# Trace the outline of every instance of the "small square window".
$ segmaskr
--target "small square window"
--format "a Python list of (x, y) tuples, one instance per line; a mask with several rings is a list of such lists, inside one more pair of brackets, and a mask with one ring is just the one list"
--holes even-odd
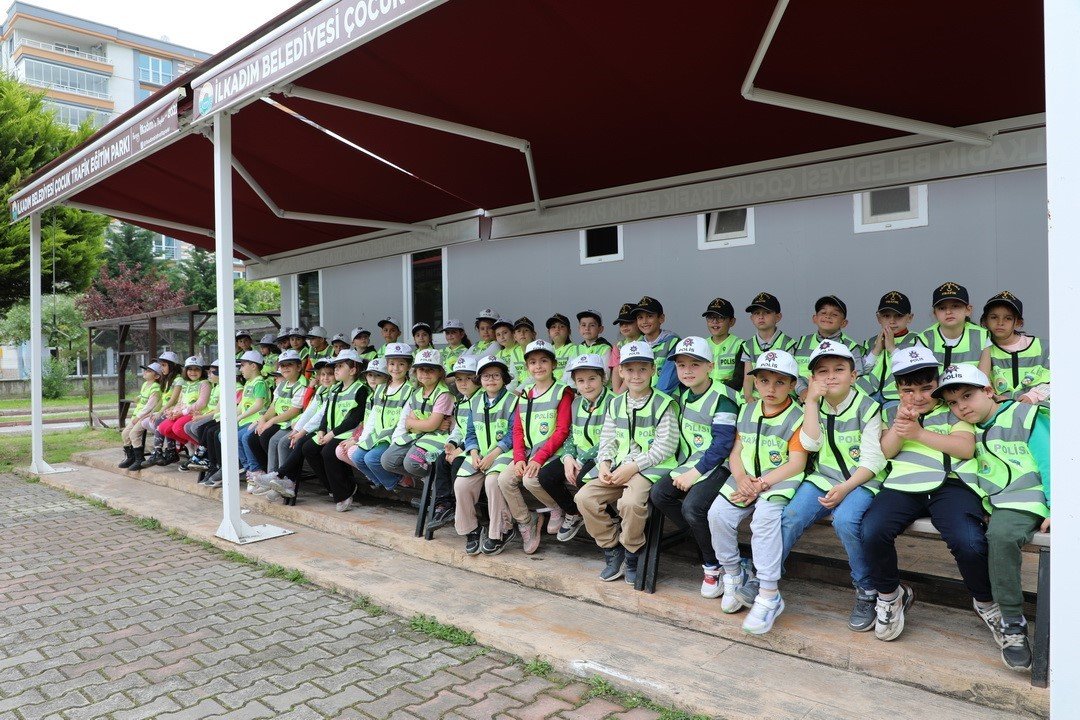
[(580, 264), (589, 264), (619, 261), (623, 260), (623, 230), (622, 225), (586, 229), (580, 231)]
[(726, 210), (714, 211), (698, 215), (698, 249), (717, 249), (754, 244), (754, 208), (737, 208)]
[(854, 231), (858, 233), (891, 230), (924, 226), (928, 225), (927, 185), (912, 186), (877, 190), (854, 194)]

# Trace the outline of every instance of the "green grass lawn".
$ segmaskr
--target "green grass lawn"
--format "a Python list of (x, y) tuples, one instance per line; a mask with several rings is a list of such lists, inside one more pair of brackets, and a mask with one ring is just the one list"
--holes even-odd
[[(57, 407), (72, 407), (79, 406), (86, 407), (88, 402), (86, 397), (79, 395), (74, 396), (67, 396), (55, 399), (43, 399), (44, 408)], [(17, 398), (8, 398), (0, 399), (0, 410), (25, 410), (29, 414), (30, 404), (30, 397), (21, 397)], [(94, 400), (95, 408), (116, 408), (118, 397), (116, 393), (99, 395), (95, 394)]]
[[(90, 429), (79, 429), (67, 431), (46, 432), (43, 439), (45, 460), (50, 463), (61, 463), (69, 461), (74, 452), (112, 447), (118, 448), (117, 459), (122, 458), (120, 432), (116, 430)], [(0, 473), (10, 473), (13, 467), (27, 467), (30, 462), (31, 437), (27, 435), (1, 435), (0, 440)]]

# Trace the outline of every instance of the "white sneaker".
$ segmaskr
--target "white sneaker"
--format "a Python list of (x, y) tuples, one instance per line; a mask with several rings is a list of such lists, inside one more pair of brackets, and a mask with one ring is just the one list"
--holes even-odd
[(281, 496), (289, 498), (295, 497), (295, 482), (286, 478), (279, 478), (276, 473), (269, 476), (269, 488)]
[(725, 572), (722, 577), (723, 585), (723, 596), (721, 604), (722, 611), (729, 614), (737, 612), (747, 606), (744, 602), (738, 595), (738, 589), (747, 583), (747, 575), (742, 572), (737, 576), (730, 575)]
[(782, 598), (779, 593), (773, 598), (767, 598), (760, 594), (756, 598), (742, 627), (745, 632), (757, 635), (766, 633), (770, 631), (776, 619), (783, 611), (785, 606)]
[(879, 594), (875, 607), (876, 619), (874, 627), (875, 635), (880, 641), (892, 641), (901, 635), (905, 625), (905, 611), (910, 608), (914, 600), (914, 592), (908, 587), (900, 584), (897, 596), (891, 600), (883, 600)]
[(347, 511), (351, 508), (352, 502), (352, 498), (350, 497), (342, 501), (335, 503), (335, 510), (338, 512), (343, 512)]
[(246, 485), (246, 489), (247, 493), (251, 494), (255, 493), (259, 486), (253, 482), (248, 481)]
[(1002, 617), (999, 605), (995, 602), (989, 607), (984, 610), (980, 608), (976, 601), (973, 600), (973, 606), (978, 615), (984, 622), (992, 634), (995, 642), (999, 648), (1003, 647)]
[(257, 496), (264, 496), (271, 489), (267, 487), (256, 486), (252, 493)]
[(274, 479), (278, 478), (278, 474), (275, 472), (259, 473), (254, 479), (254, 482), (259, 486), (265, 488), (271, 487), (271, 484)]
[(704, 576), (700, 591), (702, 596), (706, 598), (713, 599), (721, 596), (724, 592), (724, 586), (721, 582), (720, 577), (722, 573), (721, 568), (715, 567), (704, 566)]

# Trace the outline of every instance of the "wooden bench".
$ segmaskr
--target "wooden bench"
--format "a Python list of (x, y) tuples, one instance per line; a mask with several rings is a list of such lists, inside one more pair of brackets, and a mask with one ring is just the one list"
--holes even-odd
[[(1024, 548), (1028, 552), (1037, 552), (1039, 557), (1036, 593), (1035, 592), (1036, 614), (1032, 647), (1033, 659), (1031, 673), (1031, 686), (1044, 688), (1048, 686), (1050, 623), (1050, 533), (1036, 532), (1030, 544)], [(663, 551), (690, 539), (689, 531), (685, 530), (664, 534), (665, 515), (650, 503), (650, 513), (646, 528), (646, 545), (642, 556), (643, 571), (638, 574), (637, 589), (650, 593), (655, 593), (660, 557)], [(926, 583), (964, 593), (968, 592), (960, 579), (901, 570), (901, 577), (906, 580)], [(912, 523), (903, 534), (922, 537), (940, 538), (940, 534), (929, 518), (921, 518)], [(838, 564), (837, 559), (799, 553), (793, 550), (791, 554), (795, 559), (821, 564)], [(842, 564), (846, 569), (847, 563), (843, 559)]]

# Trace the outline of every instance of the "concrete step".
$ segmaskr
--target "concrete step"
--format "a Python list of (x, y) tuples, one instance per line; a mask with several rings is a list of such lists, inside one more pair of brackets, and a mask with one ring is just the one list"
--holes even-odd
[[(782, 586), (787, 609), (768, 636), (749, 636), (741, 631), (742, 614), (724, 615), (717, 601), (700, 598), (700, 566), (677, 554), (665, 555), (656, 595), (635, 592), (622, 583), (602, 583), (596, 577), (602, 563), (597, 547), (587, 542), (558, 543), (546, 535), (539, 553), (527, 557), (515, 546), (496, 557), (471, 557), (463, 552), (463, 540), (446, 527), (430, 542), (412, 536), (416, 515), (402, 505), (363, 499), (349, 513), (336, 513), (327, 497), (303, 493), (297, 506), (288, 507), (243, 493), (242, 505), (265, 515), (448, 567), (465, 569), (478, 576), (515, 583), (595, 606), (618, 610), (721, 640), (811, 661), (858, 674), (924, 689), (934, 693), (1032, 717), (1048, 716), (1049, 692), (1029, 686), (1029, 677), (1006, 670), (986, 629), (973, 611), (922, 603), (915, 604), (902, 639), (889, 643), (878, 642), (872, 633), (853, 633), (845, 627), (852, 600), (851, 589), (807, 580), (785, 580)], [(220, 491), (197, 486), (194, 473), (181, 473), (171, 467), (126, 474), (148, 483), (219, 501)], [(120, 475), (117, 452), (100, 451), (75, 454), (73, 461)], [(825, 544), (829, 528), (816, 528), (817, 542)], [(926, 544), (936, 541), (911, 537)]]

